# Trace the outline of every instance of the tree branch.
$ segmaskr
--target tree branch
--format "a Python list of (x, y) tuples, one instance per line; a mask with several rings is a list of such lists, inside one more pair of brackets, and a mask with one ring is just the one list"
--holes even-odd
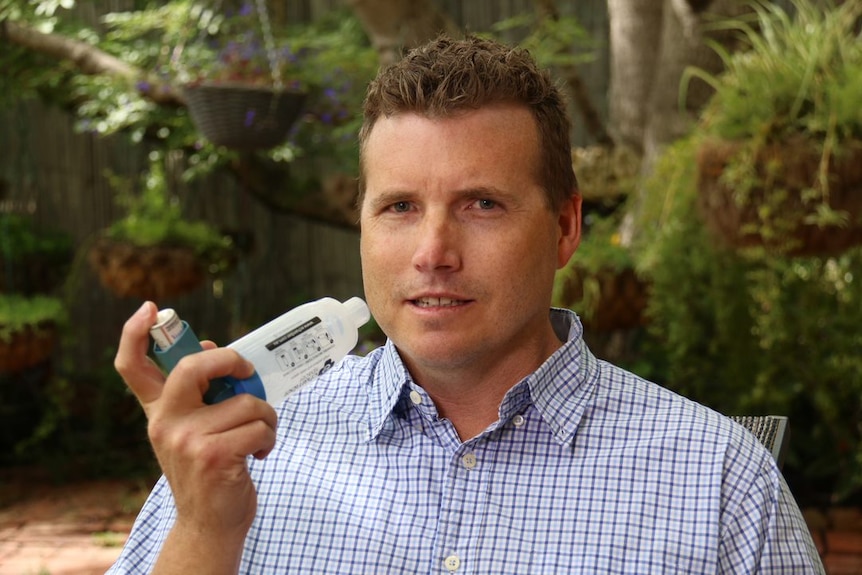
[(160, 105), (185, 106), (185, 100), (181, 92), (168, 83), (162, 81), (153, 75), (145, 72), (87, 43), (59, 35), (43, 33), (34, 29), (5, 19), (2, 23), (2, 32), (0, 38), (30, 50), (72, 63), (81, 73), (89, 75), (109, 75), (128, 81), (144, 97)]

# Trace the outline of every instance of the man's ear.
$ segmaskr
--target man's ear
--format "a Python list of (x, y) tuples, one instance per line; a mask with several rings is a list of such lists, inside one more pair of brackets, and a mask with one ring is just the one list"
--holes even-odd
[(574, 190), (572, 195), (560, 207), (558, 219), (558, 252), (557, 269), (561, 268), (565, 266), (579, 245), (581, 237), (581, 212), (582, 198), (578, 190)]

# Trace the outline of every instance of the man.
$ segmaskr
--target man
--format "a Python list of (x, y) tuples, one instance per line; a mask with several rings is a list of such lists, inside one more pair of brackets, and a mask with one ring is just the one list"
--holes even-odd
[(595, 358), (584, 345), (581, 325), (572, 312), (549, 309), (554, 274), (573, 254), (580, 239), (580, 199), (571, 165), (568, 121), (561, 93), (525, 53), (474, 37), (460, 42), (442, 38), (414, 51), (370, 84), (361, 134), (361, 252), (365, 293), (373, 314), (389, 340), (365, 358), (349, 357), (275, 409), (246, 394), (209, 407), (201, 401), (209, 379), (226, 375), (247, 377), (254, 368), (228, 348), (212, 349), (185, 358), (166, 379), (146, 357), (156, 307), (148, 302), (125, 324), (115, 364), (148, 413), (150, 438), (165, 475), (144, 507), (113, 573), (537, 573), (823, 573), (822, 566), (800, 513), (770, 455), (749, 433), (722, 416)]

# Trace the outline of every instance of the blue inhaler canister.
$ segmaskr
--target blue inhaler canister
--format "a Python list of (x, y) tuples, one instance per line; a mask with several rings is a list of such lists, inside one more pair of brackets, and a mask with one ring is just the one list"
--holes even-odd
[[(186, 321), (181, 320), (173, 309), (167, 308), (158, 312), (156, 324), (151, 328), (150, 333), (154, 341), (153, 351), (159, 363), (169, 373), (184, 356), (204, 350), (197, 337)], [(256, 371), (251, 377), (244, 379), (239, 379), (229, 376), (211, 379), (209, 388), (202, 398), (206, 404), (214, 404), (234, 396), (239, 393), (249, 393), (261, 399), (267, 400), (262, 381)]]

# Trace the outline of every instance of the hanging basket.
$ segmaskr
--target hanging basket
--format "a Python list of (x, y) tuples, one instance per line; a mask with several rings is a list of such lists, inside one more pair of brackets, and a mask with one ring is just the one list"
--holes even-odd
[(279, 145), (285, 141), (291, 128), (300, 115), (306, 96), (304, 92), (278, 91), (265, 87), (236, 84), (201, 84), (185, 85), (184, 91), (192, 120), (198, 130), (212, 143), (239, 150), (269, 149)]
[(821, 203), (820, 198), (804, 201), (804, 192), (815, 187), (823, 154), (806, 140), (799, 138), (765, 146), (758, 151), (754, 160), (754, 173), (759, 181), (769, 181), (769, 186), (759, 186), (752, 189), (744, 202), (736, 199), (734, 190), (720, 178), (733, 157), (744, 151), (745, 142), (714, 140), (704, 141), (698, 152), (698, 205), (708, 229), (723, 243), (733, 248), (763, 247), (789, 256), (827, 256), (839, 254), (854, 246), (862, 245), (862, 142), (845, 143), (833, 153), (828, 166), (828, 204), (831, 209), (848, 214), (846, 225), (819, 226), (809, 221)]
[(54, 350), (57, 340), (57, 330), (55, 325), (50, 323), (28, 326), (20, 330), (13, 332), (8, 340), (0, 338), (0, 373), (7, 374), (17, 373), (45, 362), (49, 359)]
[(95, 241), (88, 254), (89, 263), (96, 273), (102, 285), (120, 297), (131, 297), (150, 300), (157, 300), (184, 295), (200, 287), (206, 279), (206, 270), (203, 263), (191, 248), (176, 246), (156, 246), (140, 247), (129, 243), (111, 240), (103, 237)]
[(562, 305), (572, 308), (588, 308), (580, 314), (585, 329), (602, 332), (635, 328), (646, 324), (645, 312), (648, 300), (648, 285), (630, 267), (619, 270), (603, 268), (594, 273), (575, 266), (570, 275), (566, 278), (560, 293), (560, 301)]

